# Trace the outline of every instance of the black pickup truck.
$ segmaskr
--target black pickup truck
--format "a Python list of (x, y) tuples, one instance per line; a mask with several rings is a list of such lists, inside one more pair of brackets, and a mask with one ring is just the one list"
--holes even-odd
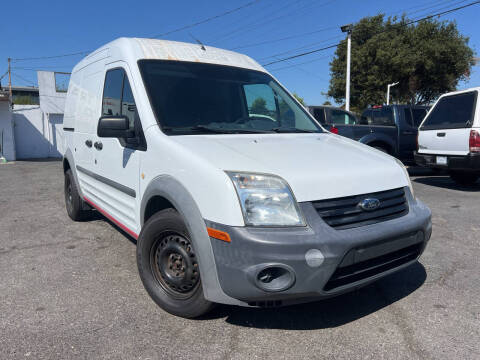
[(413, 154), (416, 149), (416, 139), (419, 125), (429, 110), (429, 106), (409, 105), (384, 105), (365, 109), (360, 118), (351, 113), (339, 108), (328, 106), (309, 106), (308, 108), (311, 114), (325, 127), (332, 132), (358, 141), (376, 148), (392, 155), (407, 163), (414, 162)]

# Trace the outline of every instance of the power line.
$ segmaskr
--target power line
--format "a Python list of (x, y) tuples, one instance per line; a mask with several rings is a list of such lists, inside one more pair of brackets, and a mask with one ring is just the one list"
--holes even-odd
[[(337, 0), (331, 0), (318, 4), (316, 2), (317, 0), (311, 1), (298, 8), (294, 9), (288, 13), (277, 16), (272, 18), (270, 13), (270, 17), (266, 19), (264, 17), (258, 21), (256, 21), (245, 26), (237, 28), (237, 29), (215, 40), (223, 40), (231, 38), (239, 35), (239, 32), (243, 33), (257, 30), (260, 28), (273, 22), (288, 16), (292, 16), (292, 12), (304, 10), (309, 7), (318, 5), (319, 6), (324, 6), (328, 5), (332, 3)], [(283, 9), (287, 8), (290, 4), (285, 5), (281, 9), (277, 9), (276, 13), (278, 13)]]
[(83, 51), (79, 52), (66, 54), (57, 55), (53, 56), (33, 57), (23, 58), (12, 58), (12, 61), (19, 61), (32, 60), (49, 59), (66, 57), (79, 55), (86, 54), (90, 53), (92, 51)]
[(17, 74), (19, 73), (13, 73), (12, 71), (12, 76), (13, 76), (20, 79), (25, 82), (31, 84), (35, 87), (37, 87), (37, 84), (19, 75)]
[(268, 40), (261, 42), (250, 44), (240, 46), (232, 48), (232, 50), (236, 50), (246, 48), (253, 47), (266, 44), (280, 41), (287, 40), (304, 36), (312, 35), (313, 34), (330, 30), (337, 28), (336, 26), (332, 26), (332, 27), (325, 28), (313, 31), (295, 35), (290, 36), (276, 39), (272, 40)]
[[(272, 55), (261, 58), (259, 60), (264, 60), (272, 58), (278, 58), (278, 56), (283, 55), (294, 52), (298, 50), (306, 49), (314, 47), (315, 45), (319, 45), (334, 39), (343, 37), (341, 34), (336, 36), (332, 37), (319, 42), (315, 42), (299, 47), (298, 47), (285, 51)], [(424, 7), (419, 11), (425, 11), (423, 10), (434, 8), (445, 3), (445, 1), (438, 3), (438, 0), (433, 2), (435, 5), (431, 6), (432, 2), (426, 3), (421, 4), (416, 6), (401, 10), (396, 11), (389, 14), (389, 16), (394, 15), (406, 13), (407, 10), (415, 9), (424, 6), (428, 4), (430, 6)], [(416, 11), (406, 15), (410, 16), (410, 15), (419, 12)], [(341, 26), (339, 25), (331, 28), (337, 28)], [(449, 3), (455, 0), (447, 0)], [(443, 10), (445, 7), (435, 10)], [(460, 2), (464, 2), (468, 0), (464, 0)]]
[[(474, 2), (461, 6), (452, 9), (437, 13), (415, 20), (401, 24), (397, 25), (403, 26), (407, 26), (421, 21), (430, 19), (437, 16), (440, 16), (460, 10), (480, 3), (480, 1), (474, 1)], [(336, 47), (341, 43), (338, 43), (333, 45), (325, 47), (294, 55), (284, 58), (273, 61), (261, 66), (268, 66), (277, 63), (286, 61), (292, 59), (305, 56), (332, 48)], [(388, 29), (374, 34), (372, 35), (376, 35), (392, 30)]]
[(233, 13), (255, 4), (261, 1), (262, 0), (253, 0), (255, 1), (250, 1), (250, 2), (238, 7), (224, 12), (205, 19), (191, 24), (186, 25), (176, 29), (169, 31), (153, 36), (153, 38), (163, 37), (164, 36), (181, 31), (200, 25), (211, 21), (216, 19)]

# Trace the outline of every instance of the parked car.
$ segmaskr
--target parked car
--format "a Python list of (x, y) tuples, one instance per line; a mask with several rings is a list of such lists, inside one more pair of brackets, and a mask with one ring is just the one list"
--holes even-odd
[(418, 126), (428, 111), (429, 107), (425, 106), (411, 105), (384, 105), (365, 109), (359, 119), (353, 114), (341, 109), (329, 107), (330, 108), (313, 106), (311, 111), (314, 116), (332, 132), (358, 141), (394, 156), (406, 163), (414, 163), (414, 152), (416, 149), (416, 139)]
[(334, 296), (362, 286), (415, 262), (423, 251), (431, 235), (431, 212), (415, 195), (405, 167), (393, 158), (354, 141), (325, 131), (289, 93), (255, 61), (244, 55), (215, 48), (162, 40), (121, 38), (105, 45), (82, 60), (73, 70), (67, 95), (64, 125), (66, 149), (64, 159), (66, 210), (72, 220), (86, 220), (95, 208), (137, 241), (137, 261), (141, 280), (152, 299), (167, 312), (186, 317), (195, 317), (205, 313), (216, 303), (256, 307), (276, 306)]
[(308, 106), (307, 108), (312, 115), (323, 125), (329, 129), (331, 129), (337, 125), (355, 125), (359, 123), (358, 117), (352, 112), (336, 107), (328, 105), (324, 105), (320, 106)]
[(466, 90), (448, 93), (441, 96), (420, 126), (418, 138), (418, 151), (415, 155), (416, 164), (437, 169), (444, 169), (448, 170), (452, 179), (461, 185), (472, 185), (480, 178), (480, 110), (477, 99), (480, 88), (474, 88)]

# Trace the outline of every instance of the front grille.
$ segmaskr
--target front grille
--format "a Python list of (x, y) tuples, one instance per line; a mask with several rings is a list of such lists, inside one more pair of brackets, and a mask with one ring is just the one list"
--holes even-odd
[[(408, 213), (408, 205), (403, 188), (373, 193), (311, 202), (321, 218), (330, 226), (337, 229), (345, 229), (372, 224), (404, 216)], [(380, 204), (376, 209), (368, 211), (362, 209), (359, 205), (362, 200), (373, 198), (380, 200)]]
[(420, 255), (423, 247), (423, 242), (421, 242), (396, 251), (350, 265), (338, 268), (324, 287), (324, 290), (327, 291), (365, 279), (395, 268), (414, 260)]

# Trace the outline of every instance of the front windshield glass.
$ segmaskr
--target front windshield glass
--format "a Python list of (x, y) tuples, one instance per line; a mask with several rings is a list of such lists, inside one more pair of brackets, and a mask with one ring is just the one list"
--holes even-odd
[(163, 132), (169, 135), (251, 133), (273, 133), (322, 132), (320, 126), (315, 123), (303, 108), (296, 103), (270, 75), (261, 72), (240, 68), (211, 64), (155, 60), (145, 60), (139, 62), (141, 73), (154, 111)]

